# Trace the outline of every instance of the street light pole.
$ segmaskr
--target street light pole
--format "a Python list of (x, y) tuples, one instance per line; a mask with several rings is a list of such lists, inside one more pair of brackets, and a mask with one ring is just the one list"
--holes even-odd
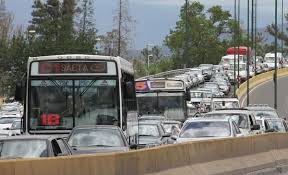
[(249, 90), (250, 92), (249, 85), (249, 77), (250, 71), (249, 67), (250, 61), (250, 37), (249, 33), (250, 29), (250, 0), (247, 0), (247, 7), (248, 5), (247, 10), (247, 38), (248, 44), (247, 59), (247, 91), (246, 89), (247, 95), (246, 94), (247, 98), (247, 106), (249, 106), (250, 102), (250, 97), (249, 94), (250, 96), (249, 92), (250, 94)]
[(278, 20), (277, 22), (278, 18), (278, 0), (275, 0), (275, 58), (274, 62), (275, 60), (274, 75), (274, 108), (277, 109), (277, 93), (278, 95), (277, 90), (277, 68), (278, 70), (277, 63), (277, 49), (278, 37), (277, 39), (278, 31)]
[(254, 15), (255, 19), (254, 23), (255, 21), (254, 31), (255, 29), (254, 40), (254, 55), (255, 53), (254, 58), (254, 62), (255, 76), (256, 74), (256, 69), (257, 63), (256, 65), (257, 50), (257, 0), (253, 0), (255, 1), (255, 11), (254, 9), (255, 14)]
[(236, 47), (236, 41), (237, 31), (236, 33), (237, 29), (237, 23), (236, 25), (237, 19), (237, 13), (236, 15), (237, 11), (236, 13), (237, 10), (236, 5), (237, 1), (235, 0), (234, 1), (234, 18), (235, 22), (234, 29), (234, 40), (233, 38), (234, 42), (234, 96), (236, 96), (236, 83), (238, 83), (238, 81), (236, 79), (236, 51), (235, 53)]

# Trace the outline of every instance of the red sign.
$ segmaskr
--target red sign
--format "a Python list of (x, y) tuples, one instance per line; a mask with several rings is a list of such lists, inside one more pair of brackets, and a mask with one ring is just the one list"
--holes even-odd
[(58, 114), (42, 114), (41, 117), (41, 125), (44, 126), (59, 126), (60, 124), (60, 115)]
[(251, 55), (251, 49), (247, 48), (249, 47), (245, 47), (241, 46), (243, 47), (239, 47), (239, 51), (238, 48), (238, 47), (233, 48), (235, 47), (228, 48), (226, 52), (228, 56), (229, 55), (232, 55), (240, 53), (238, 54), (241, 55), (247, 55), (247, 51), (249, 55), (250, 53)]
[(39, 65), (38, 70), (39, 74), (56, 74), (75, 73), (107, 73), (107, 63), (105, 62), (81, 62), (39, 62)]

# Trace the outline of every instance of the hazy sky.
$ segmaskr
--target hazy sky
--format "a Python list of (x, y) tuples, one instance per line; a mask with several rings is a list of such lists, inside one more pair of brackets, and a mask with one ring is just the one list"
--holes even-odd
[[(138, 49), (143, 47), (147, 44), (161, 44), (165, 37), (174, 26), (178, 19), (180, 7), (184, 4), (185, 0), (129, 0), (130, 12), (131, 16), (133, 16), (136, 21), (135, 30), (134, 48)], [(113, 25), (113, 16), (118, 0), (95, 0), (95, 17), (97, 28), (100, 34), (110, 31)], [(31, 18), (31, 8), (33, 0), (6, 0), (7, 9), (14, 13), (15, 17), (15, 24), (22, 24), (26, 26)], [(273, 22), (274, 16), (274, 0), (258, 0), (258, 23), (259, 27), (263, 27)], [(214, 5), (221, 5), (224, 9), (229, 10), (233, 13), (234, 0), (198, 0), (208, 8)], [(242, 24), (246, 24), (247, 0), (241, 0), (241, 18)], [(284, 0), (285, 12), (288, 12), (288, 0)], [(280, 19), (280, 11), (279, 13), (279, 21)]]

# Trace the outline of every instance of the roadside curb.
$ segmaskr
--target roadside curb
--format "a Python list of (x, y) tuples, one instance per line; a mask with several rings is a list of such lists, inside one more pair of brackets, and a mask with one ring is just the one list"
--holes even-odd
[[(274, 71), (275, 70), (271, 71), (255, 76), (254, 77), (249, 79), (249, 89), (251, 90), (257, 86), (263, 83), (268, 81), (273, 80)], [(239, 88), (236, 90), (236, 94), (239, 100), (241, 101), (242, 98), (246, 95), (247, 91), (247, 81), (245, 81), (245, 82), (241, 84)], [(288, 69), (286, 68), (282, 69), (278, 69), (278, 70), (277, 74), (278, 78), (286, 76), (288, 76)]]

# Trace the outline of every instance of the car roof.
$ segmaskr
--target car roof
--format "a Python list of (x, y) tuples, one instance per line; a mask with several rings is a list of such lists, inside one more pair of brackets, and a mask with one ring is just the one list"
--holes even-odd
[(240, 101), (236, 98), (219, 98), (215, 97), (217, 98), (213, 98), (213, 101), (233, 101), (238, 102)]
[(247, 109), (251, 111), (264, 111), (262, 110), (267, 111), (277, 111), (273, 108), (268, 106), (263, 106), (257, 105), (259, 106), (252, 106), (244, 107)]
[(207, 115), (212, 114), (251, 114), (251, 111), (240, 109), (226, 109), (222, 110), (220, 109), (216, 111), (214, 111), (207, 113)]
[(222, 118), (216, 117), (211, 117), (207, 118), (203, 117), (195, 118), (190, 118), (185, 121), (186, 124), (186, 122), (190, 122), (205, 121), (229, 121), (230, 119), (230, 117), (226, 116), (228, 117), (224, 116), (226, 117), (220, 117)]

